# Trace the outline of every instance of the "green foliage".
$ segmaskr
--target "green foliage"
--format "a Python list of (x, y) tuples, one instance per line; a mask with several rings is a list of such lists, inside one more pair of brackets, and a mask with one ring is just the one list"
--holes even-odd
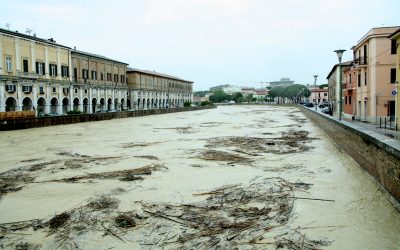
[(291, 85), (286, 87), (281, 86), (277, 87), (274, 88), (270, 91), (269, 96), (274, 98), (277, 97), (284, 97), (292, 99), (293, 98), (301, 96), (308, 97), (312, 94), (311, 93), (304, 85), (296, 84), (295, 85)]
[(205, 91), (197, 91), (193, 92), (193, 94), (194, 96), (205, 97), (205, 95), (210, 93), (211, 92), (207, 90)]
[(243, 102), (243, 97), (242, 93), (238, 92), (234, 94), (233, 94), (231, 98), (231, 100), (235, 101), (237, 103)]
[(328, 87), (328, 84), (321, 84), (323, 85), (319, 85), (319, 89), (325, 89), (323, 88)]
[(190, 107), (192, 103), (190, 101), (186, 101), (185, 103), (184, 101), (184, 107)]
[(202, 101), (200, 105), (203, 106), (207, 106), (211, 104), (207, 101)]
[(229, 101), (231, 97), (228, 95), (222, 90), (215, 90), (212, 95), (209, 96), (209, 98), (210, 102), (217, 103), (221, 103), (227, 101)]

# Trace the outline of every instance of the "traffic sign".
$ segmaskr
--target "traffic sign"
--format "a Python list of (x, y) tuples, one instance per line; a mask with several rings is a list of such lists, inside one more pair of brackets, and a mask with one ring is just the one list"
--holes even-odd
[(396, 96), (397, 92), (396, 90), (392, 90), (391, 94), (393, 95), (391, 96)]

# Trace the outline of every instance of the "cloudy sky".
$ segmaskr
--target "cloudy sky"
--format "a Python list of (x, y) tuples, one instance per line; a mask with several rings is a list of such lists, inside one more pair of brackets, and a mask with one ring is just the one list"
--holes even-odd
[(326, 83), (326, 77), (337, 58), (333, 50), (342, 48), (348, 50), (343, 59), (352, 59), (350, 49), (366, 33), (373, 27), (400, 25), (400, 1), (396, 0), (132, 0), (120, 1), (101, 0), (91, 1), (77, 0), (61, 1), (1, 0), (0, 15), (0, 27), (5, 28), (6, 23), (10, 23), (10, 30), (25, 32), (27, 28), (34, 29), (38, 37), (47, 38), (52, 37), (59, 43), (85, 51), (99, 54), (129, 63), (131, 67), (152, 70), (181, 77), (195, 82), (194, 90), (204, 90), (219, 84), (230, 84), (260, 87), (262, 82), (278, 80), (282, 77), (288, 77), (300, 84), (313, 83), (313, 75), (318, 74), (318, 84)]

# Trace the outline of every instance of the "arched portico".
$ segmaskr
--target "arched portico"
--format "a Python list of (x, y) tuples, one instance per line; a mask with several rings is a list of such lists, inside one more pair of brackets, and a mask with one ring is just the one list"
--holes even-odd
[(66, 114), (69, 110), (69, 99), (65, 97), (62, 102), (62, 110), (63, 114)]
[(22, 102), (22, 110), (25, 111), (29, 111), (33, 109), (32, 101), (29, 97), (25, 97)]
[(38, 115), (42, 115), (45, 114), (46, 110), (45, 112), (46, 100), (42, 97), (40, 97), (37, 101), (37, 113)]
[(84, 98), (83, 101), (83, 112), (85, 113), (89, 113), (89, 103), (88, 98)]
[(94, 98), (92, 100), (92, 113), (96, 113), (97, 104), (97, 100), (98, 99)]
[(8, 97), (6, 100), (5, 104), (6, 104), (5, 110), (6, 112), (11, 111), (16, 111), (16, 107), (17, 105), (16, 100), (12, 97)]
[(54, 97), (54, 98), (51, 99), (50, 104), (50, 113), (53, 114), (57, 114), (58, 103), (58, 99)]
[(73, 103), (73, 109), (74, 111), (78, 111), (79, 109), (79, 105), (80, 103), (79, 98), (74, 98)]

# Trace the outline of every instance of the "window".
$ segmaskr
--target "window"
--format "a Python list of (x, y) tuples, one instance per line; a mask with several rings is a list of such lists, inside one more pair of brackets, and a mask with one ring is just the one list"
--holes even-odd
[(101, 73), (100, 77), (101, 75), (101, 81), (105, 80), (104, 79), (104, 76), (102, 72)]
[(22, 86), (22, 91), (25, 93), (31, 93), (32, 91), (32, 86)]
[(114, 82), (118, 82), (118, 74), (114, 74)]
[(57, 76), (57, 65), (53, 64), (49, 64), (49, 70), (50, 76)]
[(92, 80), (97, 80), (97, 72), (95, 71), (91, 71), (91, 74)]
[(124, 83), (125, 81), (125, 77), (126, 76), (122, 75), (121, 75), (120, 79), (121, 77), (121, 82)]
[(26, 73), (29, 71), (28, 66), (28, 59), (23, 59), (23, 72), (27, 72)]
[(40, 62), (36, 62), (36, 73), (39, 75), (45, 75), (45, 63)]
[(111, 81), (111, 77), (112, 79), (111, 73), (107, 73), (107, 81)]
[(82, 69), (82, 76), (84, 80), (88, 79), (88, 70)]
[(69, 70), (68, 66), (61, 66), (61, 76), (64, 77), (69, 77)]
[(391, 72), (390, 77), (390, 83), (394, 84), (395, 82), (396, 84), (396, 68), (391, 68), (391, 70), (390, 74)]
[(391, 40), (391, 54), (396, 54), (397, 52), (397, 43), (396, 45), (397, 41), (395, 40)]
[(367, 72), (364, 72), (364, 85), (367, 85)]
[(327, 96), (329, 94), (325, 93), (324, 92), (324, 96)]
[(349, 78), (349, 82), (351, 85), (352, 81), (352, 75), (350, 73)]
[(358, 87), (361, 87), (361, 74), (358, 74), (358, 80), (357, 78), (358, 82)]
[(350, 106), (351, 104), (351, 100), (352, 100), (351, 96), (349, 96), (349, 101), (348, 99)]
[(345, 96), (345, 104), (347, 104), (347, 102), (348, 96)]
[(44, 94), (44, 87), (43, 86), (39, 86), (39, 94)]
[(12, 72), (12, 63), (11, 56), (6, 56), (6, 71), (8, 72)]
[(74, 80), (77, 81), (78, 73), (77, 68), (74, 68)]
[(56, 91), (56, 87), (53, 87), (52, 90), (53, 94), (54, 93), (58, 92)]
[(75, 94), (79, 93), (78, 92), (78, 89), (76, 87), (74, 90)]
[(84, 91), (86, 95), (88, 92), (88, 90), (86, 89)]
[(8, 84), (5, 86), (6, 92), (11, 93), (15, 92), (16, 90), (16, 85), (10, 84)]

